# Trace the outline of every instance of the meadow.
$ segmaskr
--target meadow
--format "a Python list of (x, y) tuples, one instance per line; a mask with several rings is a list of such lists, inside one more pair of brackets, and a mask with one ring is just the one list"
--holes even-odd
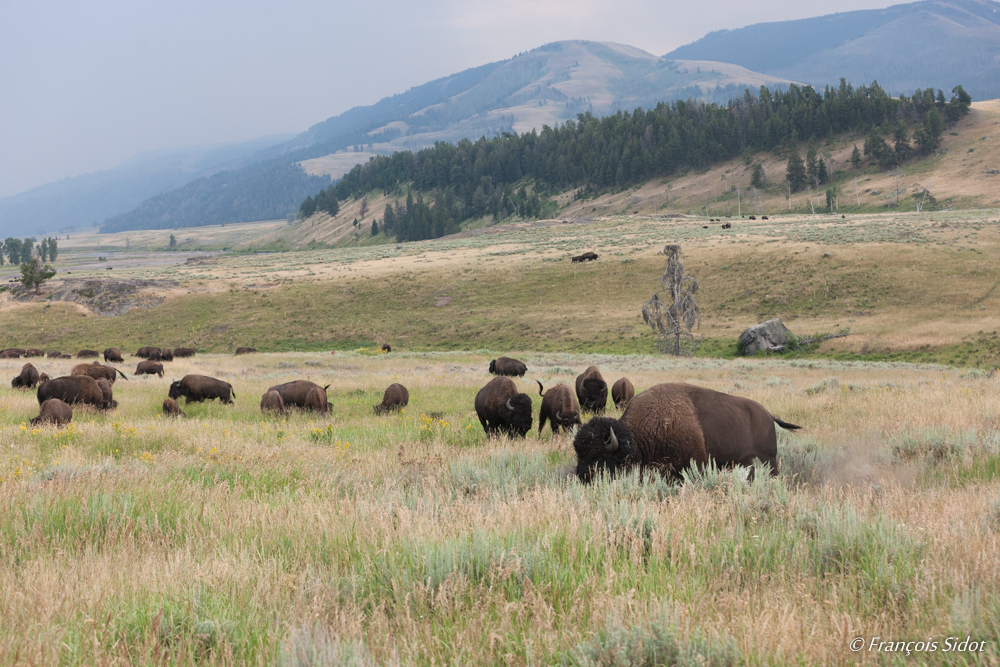
[[(487, 440), (471, 407), (475, 393), (488, 379), (489, 352), (441, 351), (380, 353), (365, 350), (198, 356), (167, 364), (166, 376), (116, 382), (117, 411), (107, 413), (78, 409), (70, 426), (32, 428), (25, 422), (38, 412), (34, 394), (0, 387), (0, 665), (577, 665), (996, 664), (1000, 659), (1000, 389), (987, 372), (941, 365), (812, 359), (675, 359), (654, 355), (524, 351), (529, 372), (518, 384), (538, 406), (536, 378), (550, 387), (597, 363), (609, 381), (627, 374), (639, 390), (664, 381), (685, 381), (756, 399), (776, 415), (806, 427), (796, 434), (779, 433), (780, 475), (747, 479), (746, 471), (695, 471), (681, 484), (632, 475), (584, 486), (574, 478), (571, 436), (532, 432), (526, 440)], [(159, 410), (171, 379), (194, 371), (231, 381), (237, 394), (235, 405), (187, 405), (187, 419), (164, 419)], [(298, 377), (330, 385), (331, 413), (263, 416), (256, 406), (266, 387)], [(937, 652), (851, 651), (853, 638), (938, 642)], [(403, 413), (376, 418), (371, 410), (391, 382), (407, 385), (412, 399)], [(943, 651), (948, 636), (987, 642), (982, 651)], [(65, 374), (75, 360), (37, 360), (40, 371)], [(14, 376), (24, 361), (3, 359), (0, 376)]]

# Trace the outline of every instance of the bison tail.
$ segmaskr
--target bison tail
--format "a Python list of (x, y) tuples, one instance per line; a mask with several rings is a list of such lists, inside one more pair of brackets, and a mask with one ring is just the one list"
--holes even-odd
[(236, 397), (235, 391), (231, 384), (229, 383), (227, 383), (230, 389), (232, 396), (233, 399), (237, 398)]
[(120, 370), (119, 369), (115, 369), (120, 376), (121, 374), (121, 377), (127, 381), (128, 381), (128, 377)]
[(797, 425), (785, 422), (779, 418), (772, 415), (774, 422), (781, 427), (787, 430), (794, 431), (804, 427)]
[(544, 397), (543, 388), (543, 386), (541, 382), (536, 379), (536, 383), (538, 384), (539, 388), (539, 395), (543, 397)]

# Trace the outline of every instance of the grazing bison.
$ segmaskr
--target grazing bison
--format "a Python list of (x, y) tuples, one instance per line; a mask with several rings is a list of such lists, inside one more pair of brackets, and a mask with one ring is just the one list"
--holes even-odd
[(141, 358), (149, 358), (149, 353), (151, 349), (149, 346), (143, 346), (138, 349), (134, 356)]
[(45, 357), (45, 352), (40, 349), (33, 348), (26, 351), (24, 356), (29, 358), (34, 357)]
[(63, 354), (59, 351), (54, 350), (48, 352), (47, 355), (48, 358), (61, 358)]
[(526, 394), (517, 392), (516, 384), (507, 377), (498, 377), (493, 379), (478, 392), (475, 399), (475, 408), (479, 419), (487, 435), (491, 437), (501, 433), (511, 436), (523, 437), (532, 427), (532, 406), (530, 397)]
[(748, 219), (751, 220), (756, 220), (756, 216), (754, 215), (750, 215)]
[(105, 349), (103, 353), (104, 359), (106, 363), (113, 362), (124, 362), (119, 348), (115, 347), (110, 347)]
[(87, 375), (96, 379), (103, 378), (113, 385), (118, 375), (127, 380), (127, 376), (119, 370), (111, 366), (101, 365), (97, 360), (90, 364), (79, 364), (73, 367), (71, 371), (71, 375)]
[(776, 473), (777, 448), (774, 424), (790, 430), (801, 428), (774, 417), (761, 405), (749, 399), (726, 394), (684, 383), (664, 383), (634, 396), (620, 419), (594, 418), (579, 430), (573, 443), (578, 457), (577, 474), (581, 481), (588, 482), (602, 468), (612, 474), (631, 466), (649, 467), (669, 476), (677, 476), (693, 461), (700, 466), (711, 460), (718, 466), (751, 466), (756, 458), (769, 466), (772, 474)]
[(51, 379), (49, 375), (45, 373), (41, 373), (38, 380), (38, 384), (41, 384), (50, 380)]
[(170, 349), (162, 349), (160, 360), (169, 362), (174, 360), (174, 356), (173, 351)]
[(107, 410), (112, 410), (116, 408), (118, 404), (113, 398), (113, 392), (110, 384), (104, 377), (95, 379), (102, 393), (103, 399), (101, 408)]
[(183, 396), (186, 403), (195, 402), (201, 402), (205, 400), (219, 399), (221, 403), (230, 404), (236, 396), (231, 384), (225, 381), (202, 375), (190, 374), (171, 384), (168, 393), (170, 399), (177, 399)]
[(527, 368), (525, 364), (518, 360), (506, 357), (501, 357), (491, 361), (489, 367), (489, 373), (495, 375), (502, 376), (523, 377), (526, 372)]
[(94, 378), (84, 375), (65, 376), (49, 380), (39, 384), (37, 391), (37, 399), (40, 405), (50, 398), (57, 398), (68, 404), (86, 404), (101, 408), (104, 404), (104, 394)]
[(193, 348), (180, 347), (173, 350), (173, 356), (181, 358), (192, 357), (196, 355), (196, 350)]
[(596, 366), (589, 366), (582, 374), (577, 377), (575, 385), (577, 397), (582, 408), (597, 414), (603, 413), (606, 407), (608, 390), (605, 380)]
[(186, 415), (175, 400), (171, 398), (168, 398), (163, 401), (162, 408), (163, 414), (169, 417), (186, 417)]
[(571, 262), (577, 262), (592, 261), (598, 259), (599, 255), (591, 251), (589, 251), (577, 256), (571, 257)]
[(36, 426), (45, 423), (49, 423), (59, 426), (68, 423), (72, 420), (72, 409), (68, 404), (58, 398), (50, 398), (41, 403), (40, 408), (40, 414), (29, 421), (32, 426)]
[(767, 220), (769, 219), (767, 215), (762, 215), (761, 218), (761, 220)]
[(281, 396), (277, 391), (272, 389), (266, 392), (262, 397), (260, 405), (261, 412), (270, 412), (285, 413), (285, 405)]
[(391, 346), (386, 343), (381, 346), (381, 350), (386, 353), (392, 352), (391, 351)]
[(9, 348), (3, 350), (0, 354), (0, 358), (19, 358), (24, 355), (25, 351), (23, 349), (13, 348)]
[(82, 349), (76, 353), (77, 358), (90, 358), (99, 357), (99, 353), (95, 350), (86, 349)]
[(398, 383), (393, 383), (385, 390), (381, 404), (374, 405), (374, 414), (381, 414), (387, 412), (399, 410), (408, 404), (409, 394), (405, 386)]
[(139, 363), (134, 374), (136, 375), (149, 374), (149, 375), (156, 374), (163, 378), (163, 367), (161, 363), (150, 360), (147, 359)]
[[(308, 380), (298, 380), (270, 387), (268, 391), (276, 391), (281, 397), (286, 407), (295, 407), (326, 411), (330, 408), (326, 395), (326, 391), (329, 385), (322, 387)], [(322, 400), (316, 397), (322, 395)], [(318, 394), (312, 391), (319, 390)]]
[(30, 363), (26, 363), (22, 368), (19, 375), (13, 378), (11, 382), (12, 388), (16, 388), (27, 389), (35, 387), (39, 382), (40, 375), (35, 367)]
[(635, 393), (633, 385), (629, 379), (623, 377), (615, 382), (612, 388), (612, 399), (616, 407), (621, 410), (625, 408), (632, 399)]
[(235, 354), (238, 355), (253, 353), (255, 353), (258, 351), (256, 349), (251, 347), (242, 346), (236, 348)]
[(553, 435), (557, 434), (557, 429), (561, 428), (563, 432), (570, 430), (573, 426), (581, 424), (579, 406), (571, 388), (565, 384), (558, 384), (545, 392), (541, 382), (536, 380), (539, 386), (539, 393), (542, 398), (539, 419), (539, 437), (548, 419), (550, 422)]

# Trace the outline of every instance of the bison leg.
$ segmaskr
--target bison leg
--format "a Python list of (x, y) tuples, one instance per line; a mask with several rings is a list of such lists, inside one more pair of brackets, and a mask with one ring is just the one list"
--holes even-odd
[[(541, 411), (539, 417), (539, 428), (538, 433), (540, 438), (544, 427), (547, 419), (547, 415), (545, 411)], [(556, 424), (554, 419), (551, 424), (552, 429), (554, 434), (555, 432)]]

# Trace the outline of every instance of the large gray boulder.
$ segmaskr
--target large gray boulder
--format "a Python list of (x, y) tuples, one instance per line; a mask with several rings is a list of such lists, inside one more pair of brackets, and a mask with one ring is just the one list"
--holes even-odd
[(750, 356), (769, 351), (783, 351), (785, 347), (793, 338), (792, 332), (783, 324), (779, 318), (774, 318), (751, 327), (742, 332), (738, 341), (738, 351), (745, 356)]

